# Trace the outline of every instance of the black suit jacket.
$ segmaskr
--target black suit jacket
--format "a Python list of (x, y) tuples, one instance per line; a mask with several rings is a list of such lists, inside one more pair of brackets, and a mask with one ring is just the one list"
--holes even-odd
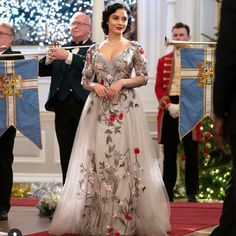
[(24, 57), (25, 56), (21, 55), (21, 52), (19, 51), (14, 51), (10, 48), (9, 47), (6, 51), (1, 54), (2, 55), (7, 54), (20, 54), (19, 56), (10, 56), (6, 57), (2, 56), (0, 58), (0, 60), (15, 60), (24, 59)]
[[(86, 57), (86, 53), (89, 47), (87, 48), (81, 48), (77, 54), (73, 54), (73, 57), (71, 65), (67, 65), (63, 60), (57, 60), (48, 65), (45, 65), (46, 56), (40, 60), (39, 65), (39, 76), (51, 76), (51, 80), (50, 89), (48, 100), (45, 105), (46, 110), (50, 111), (54, 111), (53, 103), (53, 99), (59, 90), (61, 86), (63, 80), (68, 80), (71, 87), (78, 98), (84, 101), (86, 101), (89, 91), (85, 90), (81, 85), (82, 73)], [(92, 40), (87, 40), (83, 45), (89, 45), (93, 44)], [(66, 46), (71, 46), (69, 45), (63, 45)]]
[(225, 129), (228, 134), (236, 134), (236, 34), (233, 29), (235, 28), (236, 24), (236, 0), (224, 0), (222, 4), (221, 19), (219, 35), (216, 52), (216, 69), (214, 87), (213, 99), (214, 109), (214, 113), (219, 117), (223, 117), (227, 120)]

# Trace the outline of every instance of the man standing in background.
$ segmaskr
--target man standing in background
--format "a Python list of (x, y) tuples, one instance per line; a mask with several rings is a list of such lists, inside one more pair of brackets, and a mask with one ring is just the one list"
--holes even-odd
[[(181, 45), (176, 45), (175, 50), (159, 59), (157, 67), (157, 72), (155, 90), (156, 95), (159, 102), (158, 123), (158, 142), (164, 145), (163, 178), (170, 202), (174, 200), (174, 188), (176, 183), (177, 173), (177, 153), (179, 142), (180, 141), (178, 128), (179, 116), (179, 104), (181, 71), (180, 60), (180, 49)], [(185, 166), (185, 182), (187, 198), (189, 202), (198, 202), (196, 197), (199, 186), (199, 177), (198, 154), (198, 146), (200, 139), (200, 128), (198, 125), (194, 130), (187, 134), (182, 140), (186, 159)], [(188, 41), (191, 39), (189, 26), (182, 23), (176, 23), (172, 29), (172, 39), (178, 41)]]
[(87, 14), (80, 12), (76, 12), (72, 17), (70, 23), (70, 29), (72, 40), (69, 44), (63, 46), (88, 46), (81, 48), (74, 48), (71, 52), (62, 48), (52, 47), (49, 51), (47, 56), (40, 60), (39, 67), (39, 76), (51, 76), (51, 81), (49, 97), (45, 106), (46, 110), (55, 112), (55, 128), (60, 151), (60, 157), (63, 179), (63, 183), (65, 183), (66, 175), (74, 139), (81, 114), (89, 92), (83, 89), (81, 84), (82, 72), (84, 66), (86, 53), (92, 42), (89, 38), (92, 30), (91, 23), (91, 19)]

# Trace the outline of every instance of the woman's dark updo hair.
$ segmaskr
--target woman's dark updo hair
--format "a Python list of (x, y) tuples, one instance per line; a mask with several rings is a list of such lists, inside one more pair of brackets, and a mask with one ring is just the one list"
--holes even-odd
[(129, 7), (126, 3), (115, 3), (113, 4), (108, 4), (102, 14), (102, 22), (101, 24), (103, 31), (107, 36), (109, 31), (109, 30), (107, 22), (108, 22), (110, 15), (114, 13), (118, 9), (124, 9), (127, 13), (128, 17), (128, 21), (127, 26), (124, 32), (125, 33), (130, 31), (131, 29), (131, 22), (132, 18), (131, 15), (131, 11)]

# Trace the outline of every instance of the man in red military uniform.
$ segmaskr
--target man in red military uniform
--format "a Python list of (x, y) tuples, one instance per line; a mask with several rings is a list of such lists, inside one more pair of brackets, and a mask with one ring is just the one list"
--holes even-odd
[[(177, 172), (177, 167), (176, 163), (177, 159), (177, 152), (179, 141), (180, 141), (178, 128), (179, 108), (180, 82), (181, 71), (180, 62), (180, 50), (181, 45), (176, 45), (175, 50), (159, 59), (157, 67), (157, 72), (155, 90), (156, 95), (159, 102), (158, 123), (158, 142), (164, 145), (163, 179), (171, 202), (174, 198), (174, 187), (176, 182)], [(198, 145), (200, 140), (200, 124), (195, 129), (186, 135), (182, 140), (186, 159), (185, 168), (185, 180), (186, 192), (189, 202), (196, 202), (197, 200), (196, 196), (198, 191), (199, 183)], [(191, 39), (189, 26), (182, 23), (176, 23), (172, 29), (172, 39), (179, 41), (188, 41)]]

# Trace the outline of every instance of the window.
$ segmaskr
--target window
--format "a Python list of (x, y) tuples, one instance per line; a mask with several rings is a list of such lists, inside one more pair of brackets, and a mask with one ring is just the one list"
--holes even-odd
[(0, 21), (6, 21), (11, 23), (15, 27), (16, 39), (14, 44), (17, 45), (41, 45), (41, 46), (50, 44), (52, 41), (59, 40), (63, 44), (67, 42), (70, 38), (69, 29), (69, 23), (71, 16), (77, 11), (81, 11), (92, 15), (92, 0), (85, 1), (81, 0), (50, 0), (52, 1), (44, 0), (22, 0), (16, 1), (10, 0), (8, 1), (0, 1)]
[[(6, 21), (11, 23), (15, 28), (15, 45), (38, 45), (42, 46), (50, 44), (54, 41), (60, 41), (60, 44), (64, 44), (68, 42), (70, 38), (69, 27), (69, 22), (72, 15), (77, 11), (81, 11), (91, 15), (92, 17), (92, 10), (93, 0), (50, 0), (52, 1), (44, 0), (11, 0), (7, 1), (0, 1), (0, 21)], [(129, 5), (133, 13), (134, 20), (131, 32), (127, 33), (127, 38), (134, 40), (136, 39), (136, 0), (125, 0)], [(105, 0), (104, 2), (106, 6), (107, 0)]]

